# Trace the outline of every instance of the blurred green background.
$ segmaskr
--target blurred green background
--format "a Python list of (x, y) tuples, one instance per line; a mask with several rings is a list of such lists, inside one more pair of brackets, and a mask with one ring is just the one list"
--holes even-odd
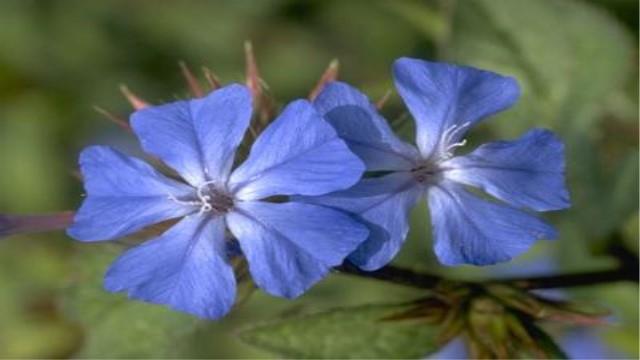
[[(392, 88), (390, 66), (395, 57), (406, 56), (455, 61), (517, 76), (523, 89), (523, 97), (516, 107), (479, 126), (470, 135), (467, 150), (484, 141), (515, 137), (534, 125), (556, 130), (567, 141), (567, 162), (573, 208), (547, 216), (561, 230), (558, 242), (541, 242), (518, 261), (492, 268), (444, 268), (434, 260), (424, 206), (415, 211), (411, 236), (396, 263), (460, 278), (489, 276), (499, 271), (514, 272), (540, 260), (563, 272), (608, 268), (614, 264), (604, 250), (613, 242), (621, 243), (635, 253), (638, 249), (638, 3), (634, 0), (466, 0), (452, 1), (356, 0), (312, 1), (270, 0), (197, 1), (55, 1), (3, 0), (0, 6), (0, 213), (41, 213), (75, 208), (81, 200), (81, 184), (73, 177), (78, 151), (87, 144), (110, 144), (125, 150), (135, 149), (135, 140), (93, 110), (95, 104), (125, 117), (131, 110), (117, 89), (122, 82), (154, 104), (187, 95), (177, 64), (182, 59), (197, 70), (202, 64), (214, 70), (225, 81), (243, 81), (244, 62), (242, 46), (245, 39), (253, 42), (262, 75), (280, 103), (306, 96), (332, 58), (340, 59), (342, 79), (360, 87), (376, 100)], [(276, 357), (237, 341), (237, 330), (265, 321), (339, 306), (405, 301), (421, 295), (413, 290), (335, 274), (295, 301), (279, 300), (256, 291), (248, 302), (220, 322), (205, 322), (155, 306), (135, 302), (101, 291), (101, 273), (123, 247), (110, 244), (76, 244), (61, 233), (11, 237), (0, 241), (0, 357)], [(613, 324), (597, 329), (604, 343), (627, 356), (638, 357), (638, 285), (619, 283), (572, 290), (570, 295), (609, 307), (613, 312)], [(384, 111), (391, 120), (405, 111), (395, 93)], [(410, 138), (411, 121), (400, 130)]]

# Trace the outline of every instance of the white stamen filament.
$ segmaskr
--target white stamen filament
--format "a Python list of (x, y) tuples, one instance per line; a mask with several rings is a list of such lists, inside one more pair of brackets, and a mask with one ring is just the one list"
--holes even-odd
[(200, 214), (207, 212), (210, 212), (213, 208), (212, 204), (209, 202), (212, 200), (211, 195), (202, 193), (210, 184), (214, 184), (216, 182), (212, 181), (208, 181), (201, 183), (198, 187), (196, 193), (201, 202)]
[[(453, 150), (458, 147), (466, 145), (466, 139), (453, 143), (451, 143), (461, 131), (469, 126), (471, 122), (466, 122), (460, 125), (455, 124), (445, 130), (441, 138), (440, 147), (445, 159), (451, 158), (453, 155)], [(441, 148), (444, 147), (444, 149)]]
[(450, 127), (443, 133), (442, 138), (443, 143), (447, 144), (452, 141), (457, 134), (470, 125), (470, 122), (466, 122), (460, 125), (455, 124)]
[(176, 197), (172, 194), (167, 195), (169, 199), (179, 204), (193, 206), (200, 206), (199, 215), (213, 210), (212, 200), (212, 196), (204, 191), (208, 190), (208, 186), (215, 183), (215, 181), (207, 181), (202, 183), (197, 187), (196, 191), (196, 195), (199, 200), (181, 200)]
[(173, 201), (179, 204), (186, 205), (196, 206), (200, 206), (202, 202), (198, 201), (186, 200), (181, 200), (177, 198), (172, 194), (168, 194), (168, 199)]

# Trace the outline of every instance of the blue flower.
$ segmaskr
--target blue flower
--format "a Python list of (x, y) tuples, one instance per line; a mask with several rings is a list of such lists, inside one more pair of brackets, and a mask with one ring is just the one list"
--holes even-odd
[(164, 305), (205, 318), (219, 318), (229, 311), (235, 300), (236, 282), (232, 268), (228, 262), (226, 229), (237, 239), (255, 283), (269, 294), (290, 298), (300, 295), (337, 265), (368, 236), (368, 230), (350, 216), (336, 210), (299, 202), (272, 203), (264, 200), (275, 195), (319, 195), (346, 188), (356, 183), (365, 169), (362, 163), (307, 101), (299, 100), (288, 105), (280, 116), (263, 131), (253, 145), (247, 159), (233, 171), (234, 155), (248, 127), (252, 113), (251, 95), (245, 86), (230, 85), (213, 92), (204, 98), (146, 108), (132, 114), (131, 125), (144, 151), (160, 159), (178, 173), (184, 182), (163, 175), (141, 160), (102, 146), (89, 147), (81, 153), (80, 162), (87, 196), (67, 233), (75, 239), (88, 242), (114, 239), (131, 234), (147, 226), (171, 219), (182, 218), (162, 235), (128, 251), (112, 264), (105, 276), (105, 288), (112, 292), (126, 291), (130, 297)]
[[(556, 230), (528, 212), (562, 209), (569, 206), (568, 193), (565, 187), (563, 144), (551, 131), (539, 129), (531, 130), (517, 140), (492, 142), (479, 147), (467, 155), (454, 157), (454, 151), (465, 144), (464, 136), (468, 130), (483, 119), (513, 105), (521, 93), (515, 79), (473, 68), (406, 58), (395, 61), (393, 72), (397, 89), (415, 119), (417, 147), (404, 142), (394, 135), (389, 126), (365, 95), (346, 84), (338, 82), (329, 84), (315, 101), (315, 106), (333, 126), (350, 147), (365, 163), (369, 171), (387, 172), (382, 176), (366, 178), (350, 189), (319, 197), (304, 199), (309, 202), (347, 210), (358, 215), (371, 229), (370, 237), (348, 259), (365, 270), (374, 270), (388, 263), (399, 250), (409, 231), (409, 213), (419, 200), (425, 198), (430, 208), (436, 254), (441, 263), (448, 265), (466, 264), (485, 265), (506, 261), (528, 249), (539, 238), (555, 238)], [(489, 200), (469, 191), (467, 187), (479, 188), (496, 199)]]

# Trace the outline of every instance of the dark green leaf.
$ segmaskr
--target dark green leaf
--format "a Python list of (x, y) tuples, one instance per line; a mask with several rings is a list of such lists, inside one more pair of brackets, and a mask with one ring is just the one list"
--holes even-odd
[(438, 327), (418, 320), (402, 320), (396, 321), (384, 320), (390, 316), (407, 310), (411, 305), (368, 305), (356, 307), (335, 309), (330, 311), (287, 319), (272, 324), (262, 325), (242, 331), (239, 336), (245, 342), (277, 353), (283, 356), (299, 358), (416, 358), (423, 357), (437, 350), (439, 346), (435, 339), (438, 333)]

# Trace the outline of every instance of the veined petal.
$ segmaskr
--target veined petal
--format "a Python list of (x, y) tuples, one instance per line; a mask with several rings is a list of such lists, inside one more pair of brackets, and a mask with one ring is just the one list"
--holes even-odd
[(227, 216), (229, 229), (238, 240), (242, 250), (248, 260), (250, 272), (257, 285), (270, 294), (290, 298), (297, 297), (326, 275), (331, 267), (339, 265), (343, 262), (344, 258), (366, 239), (368, 232), (366, 228), (351, 217), (337, 210), (314, 205), (291, 202), (281, 204), (252, 201), (237, 203), (237, 209)]
[(329, 124), (325, 122), (307, 100), (299, 100), (288, 105), (280, 116), (264, 130), (252, 146), (248, 159), (232, 173), (230, 180), (230, 188), (238, 198), (246, 200), (259, 199), (274, 195), (319, 195), (349, 187), (359, 180), (364, 170), (364, 164), (349, 149)]
[(234, 303), (236, 288), (236, 283), (232, 267), (226, 262), (224, 237), (225, 225), (224, 218), (220, 217), (213, 218), (196, 215), (186, 217), (158, 238), (149, 241), (126, 252), (111, 265), (105, 277), (105, 289), (114, 292), (126, 291), (130, 297), (153, 303), (166, 305), (173, 309), (189, 313), (202, 318), (215, 319), (220, 318), (228, 312)]
[(404, 142), (397, 137), (384, 119), (365, 95), (355, 88), (343, 82), (333, 82), (326, 85), (314, 102), (314, 105), (325, 119), (332, 125), (339, 135), (347, 144), (351, 150), (363, 160), (369, 171), (388, 170), (408, 170), (414, 167), (415, 162), (419, 155), (416, 148)]
[(441, 263), (448, 265), (470, 264), (479, 265), (488, 265), (506, 261), (524, 252), (538, 239), (552, 239), (556, 237), (556, 231), (550, 226), (541, 220), (517, 209), (483, 200), (470, 193), (460, 185), (445, 180), (438, 185), (430, 187), (428, 193), (428, 201), (434, 230), (435, 252)]
[(520, 92), (517, 82), (514, 78), (499, 75), (495, 73), (468, 67), (444, 63), (439, 63), (407, 58), (400, 58), (393, 64), (393, 73), (396, 86), (400, 94), (416, 121), (416, 141), (422, 155), (427, 158), (439, 147), (445, 147), (459, 141), (470, 127), (484, 118), (512, 106), (518, 99)]
[(369, 271), (377, 270), (391, 261), (398, 252), (405, 240), (409, 230), (409, 217), (411, 210), (416, 204), (422, 195), (422, 190), (415, 182), (409, 173), (394, 173), (382, 177), (365, 179), (349, 189), (318, 197), (300, 197), (301, 201), (340, 209), (356, 215), (358, 219), (368, 226), (370, 234), (366, 241), (359, 246), (349, 257), (350, 261), (362, 269)]
[(191, 195), (194, 191), (191, 187), (168, 178), (159, 173), (146, 163), (139, 159), (127, 156), (113, 149), (103, 146), (94, 146), (85, 149), (80, 156), (80, 165), (87, 196), (74, 218), (74, 222), (67, 230), (68, 235), (78, 240), (87, 241), (109, 240), (130, 234), (150, 225), (173, 218), (183, 216), (194, 211), (194, 207), (178, 203), (170, 199), (171, 196), (178, 198)]
[(525, 207), (538, 211), (545, 211), (566, 208), (570, 205), (568, 191), (565, 185), (565, 176), (564, 145), (551, 131), (540, 129), (533, 129), (515, 141), (500, 141), (486, 144), (481, 146), (468, 155), (453, 158), (443, 163), (442, 167), (447, 169), (444, 175), (449, 179), (480, 188), (499, 199), (519, 207)]
[(203, 98), (186, 101), (179, 101), (165, 105), (149, 107), (135, 112), (131, 119), (132, 128), (138, 137), (144, 150), (160, 158), (179, 173), (187, 182), (196, 187), (207, 181), (225, 182), (232, 166), (235, 152), (242, 139), (250, 121), (252, 111), (251, 94), (245, 86), (233, 84), (214, 91)]

